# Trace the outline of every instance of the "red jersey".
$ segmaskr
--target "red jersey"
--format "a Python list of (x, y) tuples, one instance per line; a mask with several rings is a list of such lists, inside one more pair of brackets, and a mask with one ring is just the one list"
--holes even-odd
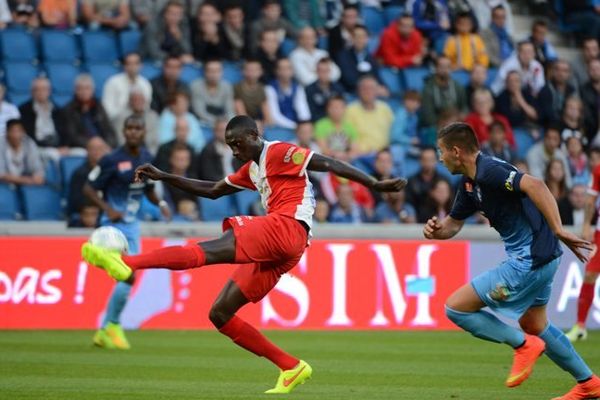
[[(600, 194), (600, 164), (594, 168), (592, 172), (592, 176), (587, 191), (588, 193), (596, 196)], [(598, 218), (596, 224), (596, 230), (600, 232), (600, 218)], [(598, 212), (600, 211), (599, 202), (596, 202), (596, 211)]]
[(306, 169), (314, 153), (310, 150), (289, 143), (265, 141), (263, 149), (258, 164), (252, 160), (245, 164), (235, 173), (225, 178), (226, 183), (238, 189), (258, 190), (261, 196), (262, 204), (268, 214), (278, 214), (291, 217), (304, 222), (312, 228), (312, 218), (315, 206), (315, 200), (312, 188)]

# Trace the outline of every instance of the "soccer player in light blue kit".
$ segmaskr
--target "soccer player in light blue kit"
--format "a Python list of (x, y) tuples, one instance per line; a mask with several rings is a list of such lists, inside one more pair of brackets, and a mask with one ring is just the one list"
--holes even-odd
[[(562, 252), (559, 239), (583, 262), (587, 259), (586, 250), (592, 250), (592, 244), (563, 229), (556, 202), (543, 181), (523, 173), (504, 161), (481, 154), (475, 134), (469, 124), (453, 123), (443, 128), (437, 135), (441, 161), (451, 173), (463, 175), (450, 215), (441, 220), (434, 217), (428, 220), (422, 232), (427, 239), (449, 239), (460, 231), (466, 218), (478, 211), (487, 217), (492, 227), (498, 231), (504, 243), (508, 258), (497, 267), (475, 278), (468, 284), (460, 288), (446, 300), (446, 314), (454, 323), (478, 338), (511, 346), (514, 350), (513, 366), (505, 384), (509, 387), (517, 387), (529, 377), (537, 359), (545, 352), (551, 360), (574, 377), (577, 383), (571, 391), (555, 400), (595, 399), (600, 397), (600, 380), (583, 361), (561, 330), (547, 320), (546, 307), (550, 297), (552, 281), (560, 262)], [(482, 308), (486, 307), (518, 321), (522, 330), (506, 324)]]
[[(152, 183), (146, 182), (134, 182), (134, 170), (139, 166), (152, 161), (152, 156), (144, 146), (145, 126), (144, 119), (136, 116), (129, 116), (124, 123), (125, 144), (101, 159), (98, 165), (90, 173), (83, 191), (86, 196), (103, 211), (100, 222), (102, 226), (114, 226), (123, 232), (128, 242), (128, 254), (140, 254), (140, 226), (137, 214), (144, 194), (153, 203), (159, 205), (162, 213), (166, 218), (170, 217), (168, 205), (157, 197)], [(126, 304), (133, 283), (133, 279), (124, 282), (117, 282), (109, 300), (102, 326), (96, 333), (93, 340), (95, 345), (106, 348), (129, 349), (130, 345), (125, 336), (120, 324), (120, 315)], [(102, 197), (98, 196), (98, 192), (102, 192)]]

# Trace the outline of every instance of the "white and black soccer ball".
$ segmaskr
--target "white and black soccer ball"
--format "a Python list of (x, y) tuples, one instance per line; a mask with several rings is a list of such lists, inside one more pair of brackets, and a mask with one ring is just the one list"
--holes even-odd
[(88, 241), (96, 246), (125, 253), (128, 251), (128, 242), (124, 234), (118, 229), (114, 227), (110, 226), (105, 226), (95, 229), (91, 235)]

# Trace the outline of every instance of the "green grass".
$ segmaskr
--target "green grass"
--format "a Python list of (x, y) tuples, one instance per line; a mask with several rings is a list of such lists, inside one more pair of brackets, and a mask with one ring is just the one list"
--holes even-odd
[[(271, 364), (240, 349), (215, 331), (139, 331), (128, 333), (134, 349), (127, 352), (107, 351), (91, 347), (91, 331), (0, 331), (0, 399), (234, 399), (253, 399), (270, 398), (261, 393), (274, 384), (278, 371)], [(550, 399), (570, 389), (573, 383), (570, 377), (544, 357), (538, 364), (531, 379), (517, 389), (507, 389), (502, 385), (511, 361), (511, 350), (505, 346), (487, 343), (460, 332), (271, 332), (267, 335), (290, 352), (299, 355), (314, 367), (313, 379), (292, 393), (293, 399), (404, 399), (408, 400), (445, 399), (479, 400), (486, 399)], [(593, 368), (600, 369), (600, 334), (592, 334), (588, 341), (576, 345)]]

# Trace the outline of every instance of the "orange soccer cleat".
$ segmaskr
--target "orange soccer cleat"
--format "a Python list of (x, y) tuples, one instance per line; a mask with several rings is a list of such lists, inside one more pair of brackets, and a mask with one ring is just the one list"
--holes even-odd
[(600, 378), (593, 374), (592, 378), (585, 382), (576, 384), (570, 391), (563, 396), (554, 398), (553, 400), (574, 400), (595, 399), (600, 398)]
[(534, 366), (537, 360), (543, 353), (545, 349), (545, 342), (538, 337), (533, 335), (525, 335), (526, 339), (525, 344), (515, 350), (513, 364), (509, 375), (505, 383), (510, 388), (518, 386), (524, 382), (531, 374)]

